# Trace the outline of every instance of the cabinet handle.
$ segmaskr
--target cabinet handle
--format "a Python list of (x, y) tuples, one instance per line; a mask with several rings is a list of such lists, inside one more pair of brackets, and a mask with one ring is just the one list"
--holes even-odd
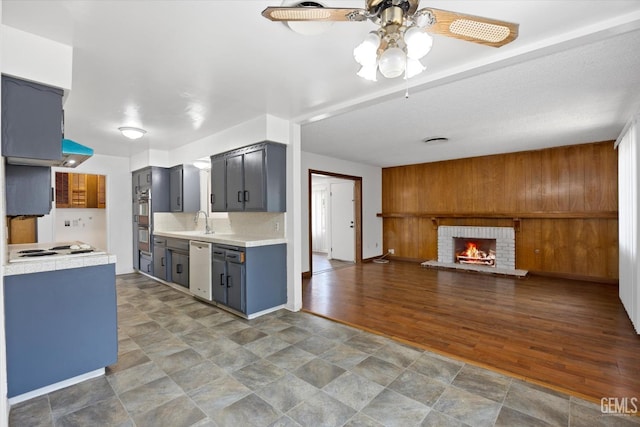
[(238, 202), (242, 202), (243, 201), (242, 198), (242, 191), (238, 191), (237, 194), (237, 200)]
[(215, 196), (214, 194), (210, 194), (210, 201), (212, 205), (215, 203)]
[(181, 274), (183, 272), (183, 268), (182, 264), (177, 264), (176, 267), (176, 272), (177, 274)]
[(147, 272), (150, 273), (151, 271), (151, 264), (147, 264)]
[(161, 257), (161, 266), (165, 266), (164, 261), (165, 263), (165, 257)]
[(180, 200), (180, 196), (178, 196), (177, 199), (177, 205), (180, 206), (181, 205)]
[(55, 190), (52, 186), (51, 188), (51, 201), (54, 202), (55, 200), (54, 195), (55, 197)]
[(244, 201), (247, 202), (249, 201), (249, 191), (246, 191), (245, 189), (244, 194)]
[(224, 286), (224, 281), (223, 276), (224, 278), (224, 273), (221, 273), (220, 276), (220, 286)]
[(227, 288), (229, 288), (233, 286), (232, 280), (232, 276), (227, 276)]

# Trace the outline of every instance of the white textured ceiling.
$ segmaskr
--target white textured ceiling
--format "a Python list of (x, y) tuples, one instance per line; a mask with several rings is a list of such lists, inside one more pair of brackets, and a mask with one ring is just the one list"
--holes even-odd
[[(281, 5), (281, 1), (216, 1), (5, 0), (1, 2), (3, 24), (74, 46), (73, 87), (65, 105), (66, 136), (108, 155), (129, 155), (146, 148), (172, 149), (264, 114), (268, 114), (301, 123), (303, 150), (380, 166), (397, 165), (614, 139), (640, 103), (640, 1), (560, 1), (421, 1), (421, 5), (520, 23), (520, 36), (515, 42), (498, 49), (438, 36), (426, 61), (427, 72), (409, 81), (409, 99), (405, 99), (405, 81), (380, 79), (376, 84), (359, 79), (351, 51), (375, 25), (371, 23), (334, 23), (323, 35), (303, 36), (289, 30), (284, 24), (266, 21), (259, 13), (268, 5)], [(149, 133), (137, 143), (123, 139), (116, 128), (123, 125), (143, 126)], [(362, 7), (365, 1), (323, 1), (326, 6)], [(428, 145), (419, 142), (428, 136), (447, 136), (450, 142)]]

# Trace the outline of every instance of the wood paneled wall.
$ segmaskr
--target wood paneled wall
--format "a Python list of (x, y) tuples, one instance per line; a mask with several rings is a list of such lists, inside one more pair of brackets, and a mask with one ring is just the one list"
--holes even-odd
[(531, 271), (569, 277), (614, 281), (618, 278), (617, 155), (611, 141), (533, 151), (387, 168), (382, 171), (383, 238), (385, 251), (389, 248), (394, 248), (396, 257), (420, 260), (437, 259), (437, 225), (514, 226), (514, 218), (519, 227), (516, 236), (516, 267)]

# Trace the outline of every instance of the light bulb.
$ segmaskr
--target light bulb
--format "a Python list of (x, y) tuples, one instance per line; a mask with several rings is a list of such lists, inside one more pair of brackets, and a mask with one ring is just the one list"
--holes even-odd
[(420, 59), (427, 55), (431, 48), (433, 43), (433, 39), (430, 35), (419, 28), (414, 26), (407, 29), (404, 34), (404, 40), (407, 46), (407, 57), (414, 59)]
[(426, 68), (420, 61), (416, 59), (408, 58), (407, 60), (405, 78), (408, 79), (417, 75), (423, 72)]
[(405, 69), (406, 61), (406, 56), (403, 50), (397, 47), (390, 47), (381, 56), (379, 62), (379, 68), (384, 77), (389, 78), (394, 78), (402, 75)]
[(362, 66), (360, 70), (358, 71), (357, 75), (362, 78), (371, 81), (377, 81), (377, 66), (375, 63), (371, 65)]
[(365, 66), (374, 64), (377, 60), (377, 51), (380, 41), (378, 34), (374, 32), (371, 32), (365, 37), (364, 41), (355, 48), (353, 52), (354, 58), (360, 65)]

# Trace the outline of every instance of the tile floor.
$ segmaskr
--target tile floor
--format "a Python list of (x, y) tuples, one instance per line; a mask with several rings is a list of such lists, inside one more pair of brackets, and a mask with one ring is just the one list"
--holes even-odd
[(10, 427), (61, 426), (171, 426), (403, 426), (638, 426), (638, 417), (602, 416), (597, 405), (450, 359), (305, 313), (282, 310), (251, 321), (241, 319), (138, 274), (117, 277), (119, 325), (119, 363), (107, 368), (107, 375), (24, 402), (13, 407), (10, 414)]

